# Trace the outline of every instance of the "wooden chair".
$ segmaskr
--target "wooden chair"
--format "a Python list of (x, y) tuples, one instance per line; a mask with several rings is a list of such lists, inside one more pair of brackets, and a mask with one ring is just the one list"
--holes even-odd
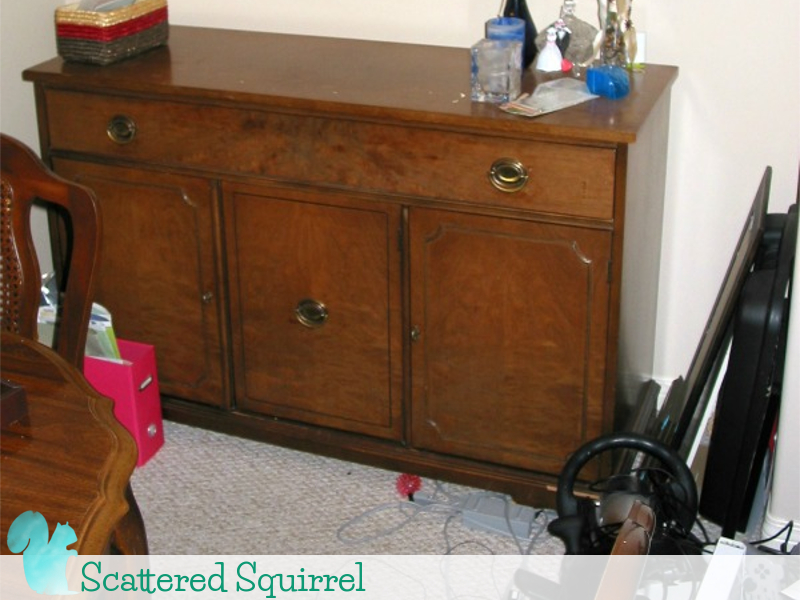
[(2, 285), (0, 295), (0, 321), (2, 329), (33, 339), (38, 339), (37, 326), (38, 309), (41, 296), (41, 274), (31, 232), (30, 222), (32, 207), (37, 204), (53, 209), (63, 216), (68, 226), (68, 263), (63, 266), (63, 285), (58, 285), (61, 292), (59, 317), (56, 327), (53, 346), (57, 353), (81, 370), (91, 309), (97, 260), (100, 252), (101, 226), (98, 203), (89, 189), (67, 181), (52, 173), (28, 147), (11, 137), (0, 134), (0, 160), (2, 164), (1, 196), (2, 262)]
[[(56, 211), (64, 222), (66, 237), (66, 264), (58, 265), (57, 272), (61, 275), (59, 283), (59, 309), (53, 345), (55, 351), (81, 372), (95, 285), (96, 268), (100, 254), (101, 229), (100, 208), (94, 194), (90, 189), (64, 179), (52, 172), (31, 149), (12, 137), (0, 133), (0, 253), (2, 257), (0, 276), (0, 329), (32, 339), (38, 339), (38, 312), (41, 295), (41, 272), (32, 236), (30, 222), (32, 207), (37, 204)], [(130, 511), (120, 522), (110, 543), (110, 550), (126, 554), (147, 554), (147, 543), (144, 524), (132, 491), (129, 484), (125, 493)]]

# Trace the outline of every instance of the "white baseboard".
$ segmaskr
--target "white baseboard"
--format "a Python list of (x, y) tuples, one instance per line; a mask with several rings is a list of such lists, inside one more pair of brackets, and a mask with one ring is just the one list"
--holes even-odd
[[(767, 539), (777, 534), (787, 526), (790, 520), (785, 518), (774, 515), (767, 509), (764, 517), (761, 529), (761, 539)], [(800, 524), (794, 520), (794, 525), (788, 540), (789, 549), (793, 548), (796, 544), (800, 543)], [(779, 537), (765, 545), (771, 548), (778, 549), (783, 542), (787, 540), (785, 531)]]

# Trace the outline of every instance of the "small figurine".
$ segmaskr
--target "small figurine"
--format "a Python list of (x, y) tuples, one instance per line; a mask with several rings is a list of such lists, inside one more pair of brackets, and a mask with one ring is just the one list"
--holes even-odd
[(547, 29), (547, 40), (545, 45), (538, 57), (536, 63), (536, 69), (542, 71), (549, 72), (562, 71), (562, 55), (556, 43), (557, 37), (557, 32), (554, 26)]
[[(594, 46), (598, 31), (597, 27), (575, 16), (576, 0), (564, 0), (560, 10), (559, 18), (549, 26), (556, 28), (557, 34), (556, 43), (560, 50), (565, 61), (582, 66), (590, 64), (594, 57), (595, 51)], [(541, 51), (546, 45), (547, 28), (543, 28), (536, 40), (536, 46)]]
[(556, 38), (555, 42), (561, 53), (562, 57), (566, 57), (567, 49), (568, 49), (572, 32), (566, 24), (563, 18), (560, 18), (553, 24), (556, 31)]

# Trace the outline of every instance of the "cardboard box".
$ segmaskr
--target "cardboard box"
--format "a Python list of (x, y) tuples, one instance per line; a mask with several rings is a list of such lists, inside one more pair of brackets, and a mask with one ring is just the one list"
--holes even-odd
[(163, 446), (164, 438), (159, 389), (154, 346), (134, 342), (117, 339), (122, 361), (86, 356), (84, 360), (84, 373), (86, 378), (98, 392), (114, 401), (114, 414), (123, 426), (129, 431), (136, 441), (138, 449), (137, 466), (142, 466)]

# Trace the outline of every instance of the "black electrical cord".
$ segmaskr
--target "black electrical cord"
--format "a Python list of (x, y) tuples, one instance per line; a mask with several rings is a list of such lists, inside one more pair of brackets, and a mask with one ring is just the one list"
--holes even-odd
[[(765, 552), (782, 554), (787, 555), (790, 553), (788, 546), (793, 530), (794, 524), (793, 520), (790, 520), (775, 534), (767, 538), (748, 542), (750, 544)], [(773, 549), (763, 546), (764, 544), (777, 539), (786, 531), (786, 539), (781, 543), (779, 552), (777, 552)]]

